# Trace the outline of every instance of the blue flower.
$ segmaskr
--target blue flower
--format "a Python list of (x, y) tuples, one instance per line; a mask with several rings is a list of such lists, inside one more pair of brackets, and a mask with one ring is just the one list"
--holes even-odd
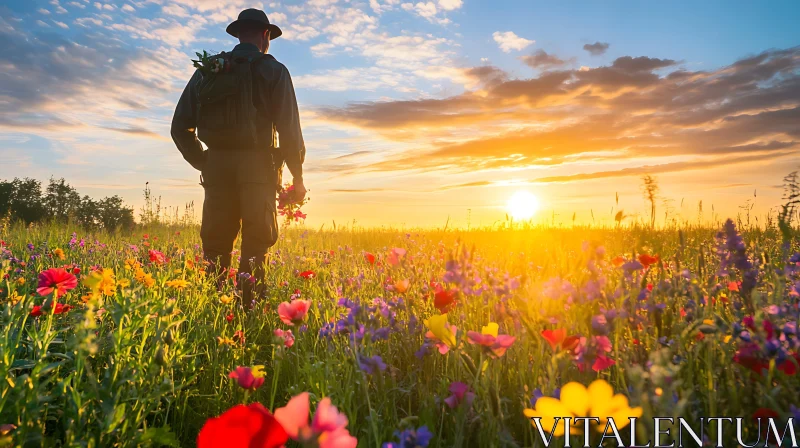
[(382, 448), (426, 448), (429, 444), (433, 436), (426, 426), (422, 426), (417, 429), (408, 429), (401, 432), (395, 432), (395, 436), (399, 438), (399, 442), (387, 442), (382, 445)]

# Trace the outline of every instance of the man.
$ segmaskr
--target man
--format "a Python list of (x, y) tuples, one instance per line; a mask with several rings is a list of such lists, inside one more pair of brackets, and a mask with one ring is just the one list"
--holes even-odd
[[(278, 236), (276, 197), (284, 162), (293, 177), (294, 200), (301, 201), (306, 193), (302, 173), (305, 151), (294, 90), (288, 69), (267, 53), (271, 41), (282, 34), (280, 28), (270, 22), (262, 10), (248, 9), (241, 12), (236, 20), (225, 30), (241, 42), (229, 53), (222, 53), (202, 61), (206, 64), (196, 71), (183, 92), (173, 118), (171, 132), (172, 138), (186, 161), (201, 172), (201, 183), (205, 190), (201, 230), (204, 255), (216, 274), (219, 288), (230, 265), (234, 242), (241, 228), (242, 238), (239, 272), (243, 298), (247, 303), (263, 291), (264, 262), (267, 250), (276, 243)], [(208, 150), (203, 149), (200, 140), (207, 144)]]

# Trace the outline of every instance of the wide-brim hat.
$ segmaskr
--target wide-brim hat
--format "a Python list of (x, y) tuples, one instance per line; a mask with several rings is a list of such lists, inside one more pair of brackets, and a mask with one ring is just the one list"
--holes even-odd
[(261, 10), (251, 8), (244, 10), (239, 14), (238, 19), (233, 22), (226, 28), (226, 32), (234, 37), (238, 37), (239, 32), (243, 25), (251, 24), (256, 24), (262, 26), (270, 31), (270, 41), (282, 35), (281, 29), (277, 26), (270, 23), (265, 13)]

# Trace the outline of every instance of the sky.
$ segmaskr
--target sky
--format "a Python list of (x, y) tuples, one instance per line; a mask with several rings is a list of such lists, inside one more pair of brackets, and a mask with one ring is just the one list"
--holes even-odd
[(11, 0), (0, 7), (0, 179), (63, 177), (81, 193), (97, 198), (118, 195), (138, 211), (145, 182), (164, 205), (180, 207), (193, 201), (199, 218), (203, 193), (198, 174), (182, 158), (168, 135), (177, 98), (191, 75), (194, 52), (230, 50), (237, 42), (223, 31), (243, 8), (261, 7), (284, 34), (272, 42), (270, 53), (289, 68), (296, 91), (307, 150), (305, 180), (311, 200), (305, 207), (309, 227), (337, 224), (404, 227), (495, 225), (506, 220), (508, 198), (522, 190), (539, 198), (536, 222), (609, 224), (620, 209), (632, 219), (646, 219), (649, 207), (642, 197), (642, 175), (654, 175), (660, 187), (656, 221), (724, 218), (745, 212), (763, 217), (781, 203), (781, 179), (800, 165), (800, 5), (795, 1), (682, 1), (660, 2), (621, 1), (443, 0), (408, 2), (401, 0), (322, 0), (258, 3), (235, 0), (25, 0)]

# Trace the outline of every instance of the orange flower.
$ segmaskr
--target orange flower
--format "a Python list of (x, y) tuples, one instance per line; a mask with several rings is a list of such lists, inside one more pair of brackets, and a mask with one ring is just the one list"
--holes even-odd
[(657, 255), (652, 256), (648, 254), (640, 254), (638, 258), (638, 261), (643, 265), (645, 269), (649, 267), (651, 265), (658, 263), (660, 260), (659, 256)]

